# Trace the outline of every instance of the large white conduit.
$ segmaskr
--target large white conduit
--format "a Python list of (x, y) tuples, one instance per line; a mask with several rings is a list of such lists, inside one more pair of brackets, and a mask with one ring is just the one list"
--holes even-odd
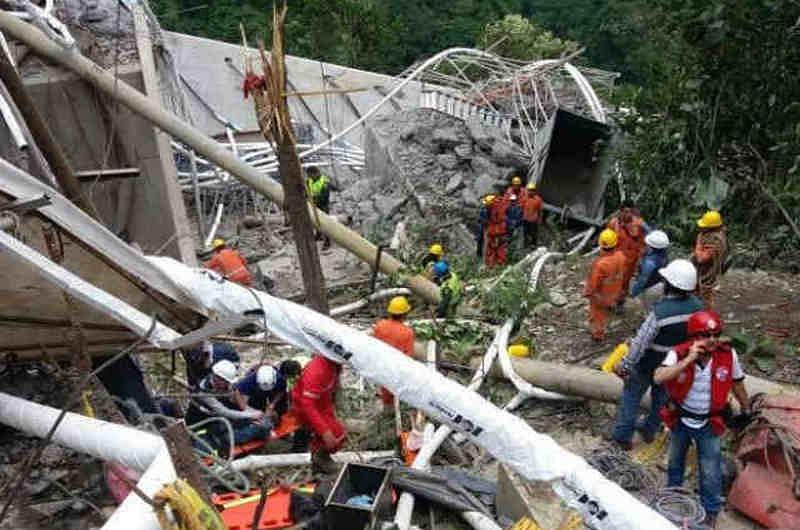
[(373, 383), (387, 387), (403, 401), (426, 412), (433, 418), (468, 436), (471, 440), (485, 448), (495, 458), (509, 465), (526, 479), (551, 482), (555, 492), (582, 515), (585, 521), (599, 530), (659, 530), (674, 529), (673, 525), (594, 469), (582, 458), (562, 448), (550, 437), (537, 432), (521, 419), (496, 407), (471, 390), (427, 368), (386, 344), (305, 307), (225, 281), (213, 272), (190, 268), (170, 258), (152, 257), (152, 261), (163, 270), (187, 293), (223, 317), (263, 309), (270, 332), (297, 347), (320, 353), (337, 362), (347, 364)]

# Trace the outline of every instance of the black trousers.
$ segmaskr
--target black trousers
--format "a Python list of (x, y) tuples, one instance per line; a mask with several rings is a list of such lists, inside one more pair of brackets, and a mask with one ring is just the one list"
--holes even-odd
[(524, 241), (525, 246), (528, 247), (536, 246), (538, 238), (539, 223), (535, 222), (523, 221)]

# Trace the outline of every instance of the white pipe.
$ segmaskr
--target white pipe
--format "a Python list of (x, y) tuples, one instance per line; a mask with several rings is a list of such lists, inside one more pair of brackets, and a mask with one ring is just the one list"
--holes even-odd
[(18, 149), (23, 149), (28, 147), (28, 143), (17, 119), (9, 104), (4, 97), (0, 94), (0, 112), (12, 138)]
[(215, 237), (220, 224), (223, 211), (224, 203), (220, 202), (218, 205), (217, 211), (211, 228), (210, 229), (204, 242), (204, 247), (206, 248), (210, 247), (212, 242)]
[(341, 316), (358, 310), (366, 306), (371, 302), (397, 296), (407, 296), (411, 294), (410, 290), (406, 288), (391, 288), (382, 290), (376, 292), (352, 303), (334, 308), (330, 312), (330, 316), (333, 317)]
[[(155, 435), (128, 427), (68, 412), (53, 435), (51, 442), (103, 460), (115, 461), (144, 473), (137, 485), (150, 498), (165, 484), (175, 481), (177, 477), (164, 440)], [(44, 438), (55, 423), (60, 414), (60, 410), (15, 397), (5, 393), (0, 393), (0, 422), (32, 436)], [(135, 494), (131, 493), (102, 528), (106, 530), (159, 530), (160, 526), (151, 508)]]
[[(231, 463), (233, 469), (239, 471), (250, 471), (267, 467), (284, 467), (306, 465), (311, 464), (311, 453), (290, 453), (286, 454), (253, 455), (235, 460)], [(339, 452), (332, 455), (334, 462), (341, 463), (366, 462), (373, 459), (382, 458), (386, 458), (396, 456), (396, 451), (390, 451)]]

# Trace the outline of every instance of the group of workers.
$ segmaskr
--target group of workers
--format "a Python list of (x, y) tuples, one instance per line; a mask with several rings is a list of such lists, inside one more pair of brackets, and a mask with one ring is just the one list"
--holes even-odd
[[(666, 232), (649, 228), (631, 203), (624, 203), (599, 236), (600, 255), (593, 261), (583, 293), (589, 300), (589, 325), (593, 340), (604, 341), (608, 318), (613, 309), (622, 313), (627, 296), (641, 297), (648, 314), (627, 346), (627, 352), (613, 367), (614, 372), (625, 381), (611, 437), (624, 451), (632, 449), (634, 433), (638, 431), (644, 443), (652, 443), (664, 422), (671, 431), (667, 476), (669, 488), (681, 486), (684, 480), (687, 452), (692, 443), (697, 447), (700, 498), (707, 514), (707, 524), (713, 528), (721, 506), (722, 479), (720, 437), (733, 414), (728, 404), (729, 395), (734, 394), (743, 418), (750, 413), (743, 372), (729, 339), (722, 336), (723, 324), (721, 317), (713, 309), (713, 292), (727, 260), (727, 244), (721, 215), (716, 211), (708, 211), (697, 221), (698, 233), (690, 259), (669, 259), (668, 250), (670, 242)], [(650, 389), (651, 404), (648, 413), (639, 419), (639, 406)], [(638, 275), (630, 287), (636, 270)]]
[(510, 185), (503, 194), (489, 194), (484, 197), (479, 212), (476, 231), (477, 255), (483, 258), (486, 267), (502, 266), (507, 262), (509, 245), (513, 244), (517, 235), (521, 234), (523, 247), (528, 248), (537, 245), (539, 226), (543, 220), (542, 209), (544, 203), (536, 188), (536, 184), (532, 181), (523, 187), (522, 177), (514, 176)]
[[(713, 309), (713, 291), (727, 264), (728, 248), (724, 225), (719, 211), (707, 211), (697, 222), (698, 232), (690, 259), (669, 259), (670, 237), (663, 231), (649, 227), (631, 201), (625, 201), (598, 237), (599, 254), (590, 267), (583, 294), (589, 301), (589, 329), (593, 340), (604, 341), (610, 313), (623, 314), (627, 297), (640, 298), (648, 313), (623, 357), (612, 370), (625, 381), (611, 438), (624, 450), (632, 449), (634, 433), (639, 432), (643, 442), (652, 443), (664, 422), (671, 431), (667, 486), (682, 486), (688, 448), (694, 443), (698, 448), (700, 498), (712, 525), (721, 507), (721, 460), (720, 437), (731, 414), (727, 399), (732, 392), (743, 415), (750, 411), (740, 362), (728, 339), (722, 336), (723, 320)], [(304, 427), (295, 438), (310, 437), (315, 462), (320, 470), (333, 465), (330, 455), (341, 447), (347, 432), (334, 413), (334, 398), (341, 366), (317, 354), (302, 371), (298, 363), (286, 362), (277, 367), (263, 365), (251, 368), (242, 379), (236, 379), (236, 360), (226, 348), (213, 345), (201, 354), (207, 374), (194, 375), (200, 395), (189, 410), (198, 422), (215, 414), (229, 419), (234, 427), (234, 443), (268, 433), (282, 414), (290, 414)], [(544, 203), (533, 181), (524, 186), (521, 177), (515, 176), (504, 193), (484, 196), (476, 231), (477, 253), (488, 267), (506, 264), (509, 245), (519, 233), (524, 247), (536, 246)], [(438, 317), (452, 316), (461, 298), (463, 286), (458, 275), (451, 268), (441, 244), (434, 243), (423, 260), (423, 275), (440, 285), (442, 300), (436, 311)], [(411, 357), (414, 351), (415, 333), (405, 321), (412, 307), (405, 297), (394, 297), (372, 331), (375, 337)], [(227, 278), (247, 285), (246, 264), (221, 243), (208, 267), (218, 269)], [(316, 168), (308, 168), (307, 195), (319, 209), (329, 211), (330, 181)], [(652, 401), (648, 414), (638, 422), (640, 402), (649, 389)], [(392, 408), (395, 397), (384, 387), (378, 393), (385, 408)], [(231, 397), (218, 398), (213, 395), (227, 392)]]

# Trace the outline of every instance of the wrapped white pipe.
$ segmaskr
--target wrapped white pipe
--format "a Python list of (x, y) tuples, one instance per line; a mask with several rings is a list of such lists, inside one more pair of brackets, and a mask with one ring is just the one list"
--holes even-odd
[(411, 291), (406, 288), (390, 288), (382, 290), (376, 292), (352, 303), (334, 308), (330, 311), (330, 316), (335, 317), (354, 312), (366, 306), (371, 302), (397, 296), (406, 296), (411, 295)]
[(210, 247), (212, 242), (215, 237), (221, 221), (224, 205), (222, 202), (218, 206), (212, 225), (208, 232), (207, 236), (204, 242), (204, 247), (206, 248)]
[[(165, 484), (176, 480), (176, 473), (164, 441), (155, 435), (128, 427), (72, 413), (67, 413), (52, 437), (53, 443), (105, 460), (115, 461), (144, 473), (137, 486), (148, 496), (152, 496)], [(4, 393), (0, 393), (0, 422), (32, 436), (45, 437), (60, 414), (59, 410), (15, 397)], [(160, 527), (150, 506), (132, 492), (104, 526), (103, 530), (159, 530)]]
[[(311, 453), (290, 453), (288, 454), (254, 455), (249, 456), (235, 460), (231, 464), (233, 469), (239, 471), (250, 471), (267, 467), (283, 467), (307, 465), (311, 465)], [(396, 450), (382, 451), (344, 452), (335, 453), (331, 456), (334, 462), (342, 464), (344, 463), (363, 462), (379, 458), (386, 458), (396, 456)]]

